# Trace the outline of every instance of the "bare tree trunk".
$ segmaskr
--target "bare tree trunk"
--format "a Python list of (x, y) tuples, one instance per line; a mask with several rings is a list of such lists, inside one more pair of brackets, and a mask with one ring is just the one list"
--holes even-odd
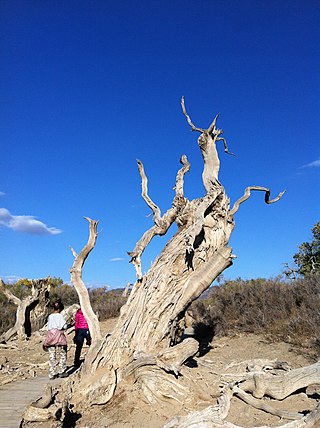
[[(34, 280), (31, 283), (31, 294), (22, 300), (17, 297), (5, 286), (4, 282), (0, 278), (0, 288), (7, 298), (17, 306), (15, 325), (1, 336), (0, 341), (4, 341), (7, 342), (17, 335), (18, 339), (22, 340), (30, 336), (32, 332), (42, 327), (46, 321), (48, 313), (49, 278)], [(31, 313), (35, 311), (34, 315)]]
[(94, 346), (101, 337), (100, 328), (98, 319), (91, 306), (88, 290), (85, 286), (82, 280), (82, 269), (85, 261), (95, 245), (98, 233), (97, 230), (98, 221), (94, 221), (87, 217), (84, 218), (89, 222), (89, 238), (87, 244), (84, 246), (79, 255), (71, 248), (73, 254), (75, 258), (73, 265), (70, 270), (71, 274), (71, 280), (77, 292), (79, 298), (80, 306), (87, 321), (92, 338), (92, 343)]
[[(116, 326), (112, 334), (98, 341), (87, 356), (84, 366), (75, 385), (70, 382), (70, 391), (74, 396), (74, 402), (92, 404), (102, 404), (108, 402), (112, 397), (119, 382), (129, 374), (135, 376), (141, 383), (147, 397), (150, 401), (164, 397), (169, 388), (174, 399), (180, 383), (170, 373), (177, 376), (183, 363), (198, 351), (198, 342), (193, 339), (186, 340), (176, 346), (176, 333), (179, 324), (190, 304), (202, 294), (222, 272), (232, 264), (232, 250), (228, 244), (234, 225), (234, 216), (242, 202), (248, 199), (252, 190), (265, 191), (265, 202), (269, 204), (280, 199), (283, 193), (273, 200), (269, 200), (270, 192), (268, 188), (257, 186), (248, 187), (243, 195), (230, 210), (229, 200), (218, 178), (220, 166), (216, 145), (219, 141), (223, 142), (226, 153), (230, 154), (225, 139), (221, 137), (222, 131), (216, 127), (217, 116), (207, 130), (195, 127), (187, 113), (182, 98), (182, 109), (193, 131), (201, 132), (198, 142), (203, 157), (204, 167), (202, 178), (206, 193), (203, 197), (190, 201), (184, 197), (184, 176), (191, 168), (185, 155), (180, 160), (182, 166), (176, 175), (175, 196), (171, 207), (162, 217), (160, 209), (151, 199), (148, 194), (147, 179), (142, 162), (138, 160), (138, 167), (142, 182), (142, 197), (153, 212), (154, 225), (143, 235), (129, 255), (136, 270), (137, 278), (127, 302), (123, 307)], [(165, 247), (146, 274), (142, 275), (141, 257), (146, 247), (156, 235), (164, 235), (175, 221), (179, 229)], [(76, 270), (78, 277), (73, 280), (74, 284), (80, 283), (82, 264), (80, 269)], [(88, 316), (90, 320), (89, 302), (85, 301)], [(81, 285), (82, 300), (85, 292)]]

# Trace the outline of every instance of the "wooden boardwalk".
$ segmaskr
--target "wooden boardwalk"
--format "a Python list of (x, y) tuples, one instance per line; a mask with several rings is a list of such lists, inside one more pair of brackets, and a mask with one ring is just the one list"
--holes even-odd
[(26, 406), (37, 399), (42, 396), (46, 384), (50, 383), (52, 386), (56, 386), (61, 383), (62, 379), (49, 380), (47, 376), (43, 376), (14, 382), (0, 387), (0, 428), (19, 428), (23, 412)]

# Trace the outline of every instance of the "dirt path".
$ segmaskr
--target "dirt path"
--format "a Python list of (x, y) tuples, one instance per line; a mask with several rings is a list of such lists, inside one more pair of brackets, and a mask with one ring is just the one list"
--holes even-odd
[(61, 383), (61, 379), (49, 380), (47, 376), (43, 376), (34, 378), (10, 383), (1, 387), (0, 388), (0, 428), (19, 428), (23, 412), (27, 405), (43, 395), (45, 385), (49, 383), (53, 386), (57, 386)]

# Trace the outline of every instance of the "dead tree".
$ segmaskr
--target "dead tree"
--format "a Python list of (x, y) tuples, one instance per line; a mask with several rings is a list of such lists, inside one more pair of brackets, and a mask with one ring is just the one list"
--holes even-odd
[[(183, 364), (186, 360), (197, 353), (199, 345), (195, 339), (189, 338), (176, 345), (176, 332), (190, 304), (202, 294), (223, 271), (231, 265), (234, 256), (228, 244), (234, 225), (234, 216), (242, 203), (250, 197), (251, 191), (262, 191), (265, 195), (265, 203), (270, 204), (279, 200), (283, 192), (270, 201), (270, 191), (267, 187), (253, 186), (247, 187), (242, 197), (230, 209), (229, 200), (219, 179), (220, 162), (217, 150), (217, 144), (222, 141), (226, 153), (230, 154), (226, 141), (222, 136), (223, 131), (216, 126), (217, 115), (207, 130), (195, 126), (188, 115), (182, 97), (182, 110), (192, 130), (200, 133), (198, 140), (204, 163), (202, 178), (205, 190), (204, 196), (190, 201), (184, 196), (184, 178), (190, 167), (187, 157), (183, 155), (180, 160), (182, 166), (176, 175), (175, 192), (171, 208), (164, 214), (148, 194), (148, 180), (142, 162), (138, 160), (138, 167), (142, 182), (142, 197), (153, 213), (153, 226), (145, 232), (134, 248), (129, 254), (136, 271), (137, 280), (133, 287), (127, 302), (122, 308), (121, 313), (113, 333), (101, 339), (99, 329), (94, 327), (95, 342), (87, 354), (85, 363), (75, 381), (70, 380), (68, 394), (76, 405), (83, 409), (84, 402), (87, 406), (106, 403), (112, 398), (119, 383), (130, 375), (139, 381), (146, 396), (150, 402), (163, 399), (182, 397), (184, 393), (179, 383), (178, 375)], [(96, 320), (86, 295), (81, 278), (81, 272), (84, 261), (93, 247), (97, 236), (96, 223), (88, 218), (90, 225), (90, 234), (88, 243), (79, 256), (75, 253), (75, 262), (71, 270), (73, 282), (77, 289), (81, 289), (80, 297), (84, 311), (90, 326), (96, 326)], [(144, 276), (140, 257), (152, 239), (158, 235), (165, 235), (173, 223), (177, 224), (178, 230)]]
[(82, 280), (82, 268), (88, 256), (94, 247), (95, 245), (98, 233), (97, 232), (98, 221), (95, 221), (87, 217), (84, 218), (89, 222), (89, 238), (87, 243), (78, 255), (71, 246), (71, 250), (75, 259), (72, 267), (70, 270), (71, 276), (71, 280), (77, 292), (79, 298), (80, 306), (87, 321), (91, 333), (93, 346), (101, 339), (100, 327), (98, 319), (91, 306), (88, 291)]
[(0, 289), (7, 299), (17, 306), (15, 325), (6, 332), (0, 337), (0, 342), (6, 342), (17, 336), (19, 340), (23, 340), (27, 337), (30, 337), (33, 331), (39, 330), (45, 324), (48, 313), (50, 282), (50, 277), (44, 279), (32, 280), (31, 283), (31, 293), (23, 299), (20, 299), (12, 293), (10, 289), (9, 289), (0, 278)]

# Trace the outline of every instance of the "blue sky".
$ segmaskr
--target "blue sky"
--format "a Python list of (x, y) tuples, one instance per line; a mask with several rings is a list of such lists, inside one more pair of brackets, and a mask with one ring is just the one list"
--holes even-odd
[[(282, 272), (284, 262), (291, 262), (299, 244), (311, 238), (311, 228), (319, 220), (320, 126), (319, 116), (320, 84), (320, 3), (315, 0), (254, 0), (86, 1), (29, 1), (1, 0), (0, 5), (0, 92), (1, 96), (0, 119), (0, 275), (5, 281), (11, 278), (58, 276), (69, 282), (73, 258), (69, 245), (79, 252), (88, 238), (88, 226), (84, 216), (100, 220), (98, 241), (84, 268), (83, 277), (88, 286), (122, 287), (135, 280), (135, 273), (126, 252), (132, 250), (140, 237), (153, 224), (149, 209), (140, 196), (141, 187), (135, 159), (142, 159), (149, 181), (149, 194), (164, 213), (170, 207), (180, 155), (186, 154), (192, 167), (185, 181), (185, 194), (190, 200), (205, 194), (201, 180), (202, 162), (196, 134), (192, 133), (181, 111), (180, 100), (184, 94), (188, 112), (197, 127), (207, 128), (215, 115), (220, 112), (218, 124), (236, 157), (225, 155), (220, 146), (221, 162), (220, 179), (233, 203), (249, 184), (270, 187), (273, 197), (286, 188), (286, 194), (279, 203), (267, 206), (261, 194), (255, 193), (240, 209), (236, 216), (236, 225), (230, 243), (237, 258), (224, 275), (228, 278), (273, 277)], [(144, 255), (142, 268), (145, 272), (170, 236), (154, 239)]]

